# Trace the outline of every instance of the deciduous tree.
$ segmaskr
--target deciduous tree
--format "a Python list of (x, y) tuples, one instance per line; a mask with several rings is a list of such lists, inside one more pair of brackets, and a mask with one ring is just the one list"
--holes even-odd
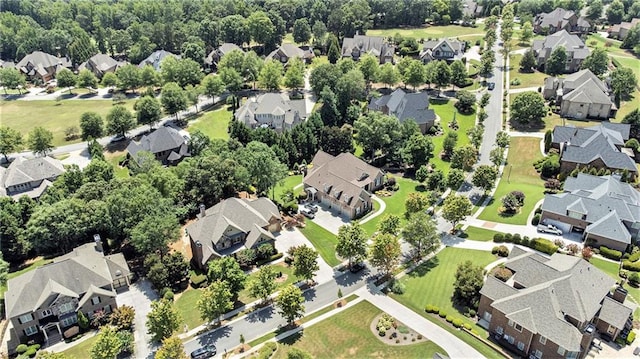
[(484, 283), (483, 268), (480, 266), (474, 265), (472, 261), (468, 260), (458, 265), (455, 275), (456, 279), (454, 283), (454, 296), (460, 303), (470, 307), (476, 307), (480, 297), (479, 293)]
[(16, 68), (0, 68), (0, 85), (2, 85), (4, 89), (5, 94), (7, 94), (7, 89), (18, 89), (20, 95), (22, 90), (26, 85), (26, 79), (24, 75)]
[(292, 284), (289, 284), (280, 290), (278, 297), (276, 299), (276, 305), (279, 309), (279, 313), (286, 319), (289, 325), (293, 324), (296, 318), (301, 318), (304, 314), (305, 309), (304, 302), (304, 298), (300, 289)]
[(179, 229), (177, 219), (173, 213), (168, 213), (163, 215), (148, 215), (132, 229), (130, 239), (131, 243), (138, 253), (146, 255), (159, 251), (164, 254), (168, 249), (166, 245), (179, 236)]
[(223, 257), (210, 262), (209, 261), (208, 275), (209, 281), (213, 282), (216, 281), (223, 281), (227, 282), (234, 299), (235, 299), (240, 291), (245, 288), (245, 284), (247, 276), (241, 268), (237, 261), (231, 257)]
[(197, 303), (197, 307), (200, 312), (201, 317), (207, 324), (219, 320), (221, 315), (227, 312), (233, 308), (232, 294), (229, 288), (230, 287), (228, 283), (223, 281), (215, 281), (202, 291), (202, 294)]
[[(426, 77), (426, 71), (424, 66), (421, 61), (415, 59), (410, 61), (403, 73), (403, 82), (408, 85), (412, 86), (415, 90), (416, 87), (425, 83)], [(448, 66), (447, 69), (448, 72)]]
[(367, 237), (363, 228), (356, 222), (350, 223), (352, 224), (340, 226), (338, 233), (338, 243), (336, 246), (336, 252), (340, 257), (348, 259), (348, 265), (350, 268), (353, 262), (358, 262), (366, 258), (367, 244)]
[(86, 112), (81, 115), (80, 122), (81, 134), (82, 140), (87, 140), (90, 138), (94, 139), (101, 138), (104, 134), (104, 126), (102, 117), (98, 113), (94, 112)]
[(421, 193), (417, 192), (413, 192), (408, 195), (405, 201), (406, 216), (408, 217), (412, 214), (424, 211), (430, 204), (429, 198), (425, 195)]
[(5, 161), (9, 163), (8, 154), (15, 152), (18, 152), (21, 148), (23, 144), (23, 140), (22, 136), (20, 132), (16, 130), (6, 126), (0, 126), (0, 153), (5, 157)]
[(70, 92), (71, 95), (72, 91), (71, 87), (75, 86), (77, 81), (76, 75), (68, 69), (62, 69), (62, 70), (58, 72), (56, 76), (57, 84), (60, 88), (68, 88), (69, 94)]
[(369, 248), (369, 260), (372, 265), (380, 270), (385, 276), (391, 274), (400, 261), (401, 251), (400, 243), (397, 237), (394, 235), (386, 233), (379, 233), (373, 237), (373, 241)]
[(115, 327), (107, 325), (101, 328), (96, 340), (92, 347), (91, 346), (90, 355), (91, 359), (112, 359), (117, 357), (123, 350), (123, 344), (118, 336), (118, 332)]
[(119, 105), (113, 107), (109, 112), (106, 117), (107, 121), (107, 132), (110, 134), (117, 134), (123, 136), (125, 136), (128, 131), (134, 128), (135, 124), (133, 117), (130, 111), (123, 106)]
[(266, 61), (260, 72), (258, 79), (259, 85), (264, 88), (270, 91), (274, 91), (278, 90), (282, 81), (282, 75), (283, 69), (282, 64), (278, 61), (270, 60)]
[(604, 74), (608, 68), (609, 58), (607, 53), (604, 48), (595, 48), (590, 55), (585, 58), (581, 65), (581, 69), (588, 69), (592, 72), (597, 76)]
[(139, 68), (135, 65), (131, 64), (126, 65), (121, 67), (116, 70), (116, 75), (118, 79), (118, 86), (125, 91), (130, 90), (134, 90), (140, 86), (141, 82), (141, 73)]
[(461, 186), (465, 179), (463, 170), (452, 168), (448, 174), (446, 180), (448, 188), (449, 186), (452, 190), (456, 190)]
[(29, 148), (34, 154), (46, 156), (48, 152), (54, 148), (53, 143), (53, 134), (48, 130), (43, 127), (39, 126), (29, 132), (28, 139), (28, 144)]
[(208, 75), (203, 78), (201, 85), (204, 90), (204, 94), (208, 96), (213, 99), (214, 97), (219, 95), (223, 93), (225, 89), (225, 85), (221, 77), (217, 75)]
[(248, 286), (249, 292), (252, 297), (261, 299), (265, 303), (269, 297), (277, 288), (276, 278), (277, 276), (272, 266), (261, 266), (256, 275), (250, 280)]
[(485, 194), (491, 190), (494, 186), (498, 173), (496, 167), (488, 165), (480, 165), (475, 171), (472, 178), (472, 182), (474, 186), (479, 187), (483, 189)]
[(435, 252), (440, 245), (440, 237), (438, 233), (435, 220), (423, 211), (419, 211), (411, 215), (407, 223), (401, 231), (401, 237), (412, 246), (416, 257), (420, 259), (429, 254)]
[(401, 77), (399, 72), (393, 64), (389, 63), (386, 63), (380, 67), (379, 74), (378, 78), (381, 83), (383, 83), (389, 87), (393, 87), (400, 81)]
[(630, 68), (623, 67), (619, 67), (611, 73), (611, 86), (616, 97), (616, 99), (621, 100), (628, 98), (629, 94), (633, 92), (635, 87), (637, 86), (637, 79), (633, 72)]
[(454, 229), (458, 223), (471, 214), (472, 205), (470, 201), (467, 197), (460, 195), (450, 195), (445, 199), (442, 210), (442, 218), (452, 223)]
[(561, 46), (557, 46), (552, 52), (545, 64), (545, 73), (552, 75), (564, 74), (567, 61), (567, 54), (565, 48)]
[(401, 154), (403, 161), (408, 165), (418, 168), (428, 163), (429, 159), (433, 157), (433, 152), (434, 146), (430, 138), (419, 133), (414, 133), (405, 143)]
[(304, 86), (304, 64), (300, 58), (296, 57), (290, 59), (288, 65), (284, 78), (284, 86), (292, 90), (296, 90)]
[(79, 87), (88, 88), (94, 88), (94, 89), (98, 87), (98, 80), (94, 74), (94, 73), (87, 69), (84, 69), (79, 72), (77, 79), (77, 84)]
[(522, 25), (520, 39), (521, 43), (528, 43), (534, 35), (533, 31), (533, 27), (530, 21), (527, 21)]
[(163, 87), (161, 93), (161, 100), (162, 106), (166, 112), (172, 115), (176, 115), (176, 119), (179, 112), (187, 109), (187, 99), (186, 95), (184, 91), (177, 83), (173, 82), (167, 82)]
[(517, 94), (516, 96), (511, 104), (511, 119), (523, 124), (532, 124), (539, 123), (545, 117), (546, 113), (544, 100), (539, 93), (532, 91)]
[[(153, 341), (159, 342), (166, 338), (170, 337), (177, 331), (180, 326), (182, 321), (180, 315), (171, 301), (163, 299), (151, 302), (151, 310), (148, 314), (146, 324), (148, 332), (152, 337)], [(109, 357), (113, 358), (114, 356)]]
[(156, 353), (154, 359), (188, 359), (181, 339), (175, 336), (163, 339), (161, 346)]
[[(292, 34), (293, 34), (293, 38), (296, 43), (308, 43), (311, 38), (312, 34), (311, 27), (307, 19), (305, 18), (299, 18), (294, 22)], [(325, 30), (326, 32), (326, 27)]]
[(137, 123), (141, 125), (149, 125), (151, 129), (155, 123), (160, 120), (162, 113), (160, 102), (156, 98), (149, 96), (144, 96), (139, 100), (135, 103), (134, 108), (137, 112)]
[(449, 66), (451, 74), (451, 83), (455, 86), (462, 87), (466, 84), (468, 75), (465, 65), (460, 60), (456, 60)]
[(315, 272), (319, 270), (318, 259), (318, 253), (312, 248), (305, 245), (297, 247), (294, 253), (294, 259), (293, 263), (294, 271), (294, 275), (303, 278), (308, 281), (312, 279), (315, 273)]

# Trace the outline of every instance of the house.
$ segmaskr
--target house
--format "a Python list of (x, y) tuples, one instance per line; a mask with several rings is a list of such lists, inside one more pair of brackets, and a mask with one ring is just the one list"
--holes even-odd
[(186, 157), (190, 157), (188, 142), (176, 129), (170, 127), (164, 126), (151, 133), (142, 137), (138, 143), (131, 141), (126, 149), (128, 158), (139, 161), (138, 154), (142, 151), (147, 151), (154, 155), (156, 159), (164, 165), (169, 165), (176, 164)]
[(478, 18), (482, 17), (482, 14), (484, 9), (483, 5), (477, 4), (479, 3), (475, 0), (464, 0), (462, 4), (462, 7), (463, 15), (468, 17), (471, 18)]
[(423, 92), (413, 93), (406, 93), (401, 89), (396, 89), (393, 93), (376, 98), (372, 98), (368, 106), (369, 110), (379, 111), (387, 115), (392, 115), (398, 118), (401, 123), (408, 120), (412, 120), (417, 123), (424, 135), (434, 124), (436, 119), (436, 113), (431, 109), (429, 109), (429, 95)]
[(78, 70), (81, 71), (87, 69), (94, 73), (95, 77), (101, 78), (105, 73), (110, 72), (115, 72), (119, 68), (125, 65), (125, 62), (118, 61), (114, 59), (110, 56), (105, 54), (96, 54), (83, 63), (78, 66)]
[(147, 65), (151, 65), (156, 71), (160, 71), (161, 63), (167, 56), (173, 57), (180, 60), (180, 55), (176, 55), (170, 52), (163, 50), (157, 50), (150, 55), (138, 65), (141, 69)]
[(109, 313), (117, 308), (116, 289), (129, 287), (131, 273), (124, 257), (121, 253), (109, 255), (105, 255), (102, 250), (102, 243), (96, 234), (96, 242), (77, 247), (74, 251), (63, 256), (55, 258), (53, 262), (8, 280), (8, 286), (5, 295), (5, 304), (6, 316), (9, 321), (9, 332), (8, 349), (11, 355), (18, 345), (32, 340), (50, 345), (54, 344), (62, 340), (64, 330), (78, 322), (78, 313), (81, 312), (91, 319), (99, 312)]
[(308, 111), (305, 99), (295, 100), (291, 100), (287, 94), (283, 93), (267, 93), (248, 99), (234, 114), (235, 120), (242, 122), (250, 128), (265, 127), (271, 128), (279, 132), (289, 130), (306, 119), (308, 115)]
[(578, 119), (592, 118), (605, 120), (616, 115), (617, 108), (612, 100), (613, 96), (608, 86), (589, 70), (585, 69), (569, 75), (564, 78), (549, 77), (545, 79), (543, 91), (543, 97), (548, 100), (553, 100), (562, 117)]
[(26, 75), (30, 80), (34, 81), (35, 80), (43, 83), (53, 79), (60, 70), (65, 69), (70, 69), (72, 66), (71, 61), (65, 57), (59, 57), (40, 51), (35, 51), (22, 58), (23, 59), (14, 66)]
[(461, 41), (453, 39), (442, 39), (438, 40), (429, 40), (424, 42), (422, 50), (419, 55), (420, 60), (424, 63), (436, 60), (444, 60), (450, 63), (456, 60), (461, 60), (465, 50), (465, 43)]
[(33, 199), (39, 198), (56, 179), (65, 172), (65, 170), (60, 160), (45, 156), (31, 159), (27, 159), (23, 157), (18, 157), (6, 168), (0, 166), (0, 196), (7, 196), (11, 197), (15, 200), (22, 196), (27, 196)]
[(636, 305), (627, 300), (627, 290), (616, 286), (615, 280), (582, 258), (555, 253), (550, 258), (537, 253), (525, 251), (515, 246), (503, 266), (514, 273), (505, 283), (490, 274), (486, 280), (480, 292), (481, 297), (478, 310), (479, 324), (487, 329), (496, 342), (514, 352), (516, 357), (531, 358), (584, 358), (589, 350), (596, 331), (613, 340), (619, 337), (624, 339), (632, 326), (632, 314)]
[(583, 17), (573, 11), (560, 8), (557, 8), (549, 13), (543, 13), (536, 15), (533, 22), (534, 32), (540, 34), (552, 34), (562, 30), (572, 33), (585, 34), (590, 32), (592, 27), (585, 17)]
[(355, 61), (359, 61), (360, 57), (366, 54), (370, 54), (379, 59), (380, 64), (389, 63), (393, 63), (394, 59), (395, 47), (385, 41), (383, 37), (372, 36), (368, 36), (356, 34), (353, 38), (344, 37), (341, 52), (342, 58), (347, 57), (351, 58)]
[(585, 128), (569, 126), (556, 126), (552, 133), (552, 140), (551, 147), (559, 150), (561, 171), (567, 173), (578, 167), (592, 167), (599, 170), (604, 168), (614, 172), (627, 172), (630, 179), (635, 179), (637, 175), (637, 170), (635, 162), (631, 158), (634, 152), (622, 147), (629, 138), (630, 125), (604, 122), (599, 125)]
[(638, 233), (640, 229), (640, 193), (629, 184), (620, 181), (620, 177), (616, 175), (597, 176), (581, 173), (576, 177), (568, 177), (565, 183), (563, 193), (546, 195), (542, 206), (541, 221), (553, 224), (567, 232), (582, 232), (584, 241), (596, 247), (603, 245), (610, 248), (624, 252), (630, 243), (634, 243), (638, 238)]
[(620, 40), (624, 40), (629, 31), (635, 26), (640, 24), (640, 18), (634, 18), (629, 22), (621, 22), (620, 24), (616, 24), (612, 26), (607, 30), (609, 34), (609, 38), (616, 38)]
[(342, 153), (335, 157), (322, 151), (318, 151), (312, 161), (313, 166), (304, 177), (303, 182), (304, 188), (310, 199), (319, 201), (330, 209), (335, 209), (342, 215), (352, 219), (363, 216), (373, 208), (371, 194), (382, 187), (385, 181), (383, 171), (361, 160), (350, 153)]
[(277, 207), (270, 199), (263, 197), (252, 200), (248, 199), (230, 198), (224, 200), (212, 207), (205, 210), (204, 205), (200, 206), (200, 213), (196, 221), (188, 225), (185, 230), (189, 237), (192, 251), (194, 264), (203, 270), (209, 260), (231, 255), (243, 249), (256, 249), (262, 245), (267, 244), (273, 245), (275, 241), (273, 234), (281, 230), (281, 216)]
[(585, 45), (583, 41), (576, 35), (569, 34), (566, 30), (562, 30), (539, 40), (533, 40), (532, 49), (536, 58), (538, 68), (542, 69), (554, 50), (559, 47), (563, 47), (565, 49), (567, 56), (567, 61), (565, 69), (565, 72), (570, 73), (575, 72), (579, 70), (584, 59), (590, 54), (590, 50)]
[(299, 47), (294, 44), (288, 43), (284, 43), (276, 49), (266, 56), (265, 60), (272, 60), (279, 61), (284, 64), (288, 64), (289, 60), (296, 57), (302, 60), (306, 63), (310, 63), (315, 56), (312, 48), (308, 46)]
[(217, 66), (222, 57), (232, 51), (237, 50), (242, 51), (242, 48), (235, 44), (231, 43), (223, 43), (217, 48), (211, 51), (207, 56), (204, 61), (205, 65), (210, 68), (217, 68)]

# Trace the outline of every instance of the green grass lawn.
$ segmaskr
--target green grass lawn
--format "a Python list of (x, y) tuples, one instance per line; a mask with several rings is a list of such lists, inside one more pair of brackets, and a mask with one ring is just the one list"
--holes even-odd
[[(497, 189), (491, 202), (478, 217), (483, 220), (519, 225), (526, 224), (527, 218), (530, 212), (534, 210), (534, 206), (538, 201), (544, 197), (544, 186), (539, 174), (535, 170), (532, 163), (543, 157), (541, 153), (539, 144), (541, 139), (530, 137), (512, 137), (506, 165)], [(498, 209), (502, 206), (501, 198), (510, 192), (515, 190), (522, 191), (525, 195), (525, 203), (518, 214), (510, 216), (503, 216)]]
[(114, 170), (115, 177), (120, 178), (126, 178), (131, 177), (128, 168), (120, 166), (119, 163), (126, 158), (126, 154), (121, 151), (117, 152), (105, 152), (105, 158), (109, 164), (111, 164)]
[[(278, 359), (284, 359), (292, 346), (310, 353), (313, 358), (397, 358), (401, 359), (410, 358), (431, 358), (437, 352), (446, 355), (445, 351), (433, 342), (429, 341), (416, 344), (402, 345), (387, 345), (377, 338), (370, 328), (371, 322), (382, 312), (374, 306), (368, 302), (361, 302), (304, 330), (301, 335), (293, 335), (278, 343), (278, 349), (271, 358)], [(403, 323), (409, 326), (412, 323)]]
[(434, 38), (449, 37), (447, 38), (463, 37), (463, 40), (467, 40), (467, 36), (478, 35), (484, 35), (485, 32), (481, 26), (475, 28), (471, 27), (464, 27), (456, 25), (448, 25), (446, 26), (432, 26), (425, 28), (401, 29), (397, 28), (368, 30), (366, 34), (369, 36), (376, 36), (393, 37), (396, 33), (400, 33), (404, 37), (425, 38)]
[[(66, 141), (64, 137), (64, 130), (75, 125), (79, 128), (79, 121), (82, 113), (91, 111), (100, 114), (106, 122), (105, 117), (114, 105), (113, 101), (105, 100), (72, 100), (50, 101), (46, 100), (30, 101), (15, 101), (0, 101), (0, 110), (3, 126), (7, 126), (17, 130), (25, 137), (34, 127), (41, 126), (53, 133), (53, 146), (59, 146), (67, 144), (81, 142), (79, 138), (72, 141)], [(134, 99), (124, 102), (124, 106), (133, 111)]]
[(488, 241), (492, 241), (494, 235), (502, 232), (487, 229), (483, 228), (475, 227), (470, 226), (465, 229), (463, 233), (458, 236), (464, 238), (468, 240), (480, 241), (484, 242)]
[[(611, 122), (621, 122), (626, 115), (639, 107), (640, 97), (640, 90), (637, 89), (632, 93), (627, 101), (622, 101), (619, 109), (616, 115), (616, 118)], [(640, 77), (638, 81), (640, 84)]]
[[(286, 276), (286, 280), (277, 280), (277, 291), (281, 288), (286, 285), (296, 283), (298, 279), (293, 273), (293, 267), (289, 266), (285, 266), (283, 262), (282, 264), (270, 265), (276, 273), (281, 272)], [(239, 293), (238, 300), (243, 303), (248, 304), (258, 299), (251, 296), (249, 292), (248, 287), (249, 280), (257, 275), (257, 272), (253, 272), (246, 281), (247, 287)]]
[(544, 85), (544, 79), (550, 75), (548, 75), (543, 73), (536, 70), (532, 73), (523, 73), (519, 71), (520, 67), (519, 63), (523, 55), (518, 54), (516, 55), (510, 55), (510, 61), (509, 80), (510, 82), (517, 78), (522, 83), (519, 85), (510, 85), (510, 87), (515, 89), (520, 88), (536, 87), (540, 87)]
[(588, 36), (585, 43), (588, 47), (592, 49), (599, 48), (604, 48), (610, 55), (625, 56), (634, 56), (625, 50), (620, 48), (622, 41), (614, 39), (604, 38), (599, 33), (595, 33)]
[(300, 229), (303, 235), (311, 242), (318, 253), (329, 266), (333, 267), (338, 265), (342, 262), (336, 257), (337, 236), (310, 220), (306, 220), (305, 223), (305, 227)]
[[(446, 175), (449, 171), (450, 167), (449, 163), (442, 160), (439, 155), (443, 148), (443, 142), (447, 131), (454, 131), (448, 127), (453, 118), (456, 109), (453, 105), (455, 101), (449, 101), (446, 103), (436, 103), (432, 102), (430, 106), (440, 118), (440, 123), (445, 133), (445, 134), (432, 138), (434, 146), (433, 157), (429, 162), (438, 169), (442, 170)], [(469, 144), (470, 140), (466, 134), (467, 130), (475, 126), (475, 113), (468, 115), (463, 115), (457, 112), (456, 117), (459, 127), (457, 131), (458, 135), (458, 139), (457, 146), (460, 147)]]
[(197, 119), (190, 121), (187, 131), (199, 130), (212, 139), (229, 139), (228, 126), (233, 114), (228, 106), (225, 104), (216, 106), (213, 110), (200, 113)]
[(197, 289), (189, 288), (180, 294), (180, 296), (175, 302), (175, 306), (177, 310), (180, 314), (183, 321), (185, 325), (187, 325), (189, 330), (195, 328), (200, 325), (204, 323), (197, 308), (197, 303), (202, 293), (202, 289)]
[(362, 227), (368, 235), (372, 235), (376, 230), (377, 225), (380, 220), (385, 217), (385, 214), (394, 214), (401, 217), (401, 223), (404, 223), (405, 202), (409, 194), (417, 191), (418, 182), (410, 179), (400, 177), (396, 177), (396, 181), (399, 186), (399, 190), (389, 197), (379, 197), (385, 202), (386, 206), (385, 212), (377, 217), (363, 224)]
[[(302, 175), (292, 175), (287, 177), (277, 184), (273, 191), (273, 196), (276, 201), (280, 201), (280, 197), (285, 190), (291, 188), (292, 190), (296, 186), (302, 183)], [(303, 190), (302, 186), (294, 190), (294, 195), (300, 194)]]
[[(78, 344), (62, 352), (62, 353), (71, 358), (80, 359), (89, 357), (89, 355), (91, 348), (97, 340), (97, 335), (92, 336), (94, 337), (89, 338)], [(84, 334), (87, 335), (89, 334)]]

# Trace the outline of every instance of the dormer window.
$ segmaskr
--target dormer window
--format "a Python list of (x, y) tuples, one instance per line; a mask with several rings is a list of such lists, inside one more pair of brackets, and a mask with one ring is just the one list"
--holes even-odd
[(339, 199), (342, 193), (342, 191), (335, 191), (334, 193), (334, 197), (337, 199)]
[(325, 183), (324, 188), (325, 193), (330, 193), (332, 186), (327, 184), (326, 185)]

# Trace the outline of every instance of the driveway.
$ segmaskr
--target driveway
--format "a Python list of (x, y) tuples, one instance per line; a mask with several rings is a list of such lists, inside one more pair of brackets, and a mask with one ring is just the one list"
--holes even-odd
[[(286, 253), (291, 247), (296, 246), (306, 245), (312, 248), (315, 248), (310, 241), (297, 229), (287, 230), (283, 229), (276, 237), (275, 246), (278, 252)], [(314, 280), (319, 283), (325, 283), (334, 279), (334, 271), (319, 255), (318, 260), (318, 264), (320, 268), (316, 273)]]
[(153, 358), (153, 351), (156, 349), (154, 344), (151, 343), (151, 337), (147, 333), (146, 322), (146, 318), (151, 309), (151, 301), (158, 299), (156, 292), (152, 288), (150, 283), (145, 279), (141, 279), (129, 286), (129, 290), (117, 294), (116, 301), (119, 306), (123, 305), (132, 306), (135, 310), (134, 329), (135, 351), (134, 358)]
[(341, 226), (351, 223), (350, 219), (346, 217), (341, 215), (339, 211), (335, 210), (329, 209), (324, 205), (317, 203), (318, 209), (314, 219), (312, 221), (329, 231), (337, 235), (338, 230)]

